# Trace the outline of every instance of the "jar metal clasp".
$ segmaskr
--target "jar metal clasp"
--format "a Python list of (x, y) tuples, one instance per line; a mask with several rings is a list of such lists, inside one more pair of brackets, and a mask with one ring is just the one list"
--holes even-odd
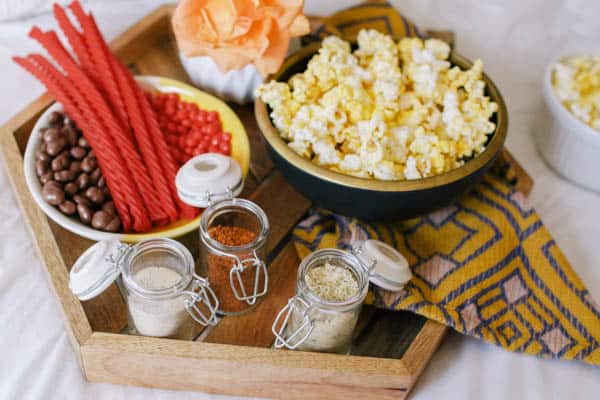
[[(186, 310), (195, 321), (204, 326), (211, 325), (216, 325), (218, 322), (217, 315), (217, 311), (219, 307), (219, 302), (216, 295), (209, 285), (207, 280), (193, 273), (192, 289), (184, 292), (187, 297), (184, 301), (184, 305)], [(207, 312), (202, 311), (198, 305), (200, 304), (207, 308)]]
[[(288, 299), (288, 302), (278, 313), (272, 326), (272, 331), (276, 338), (274, 344), (275, 349), (285, 347), (291, 350), (295, 349), (304, 343), (312, 333), (314, 326), (312, 321), (308, 315), (311, 307), (305, 300), (297, 296)], [(285, 333), (292, 315), (296, 311), (301, 312), (302, 324), (287, 337)], [(278, 330), (277, 325), (281, 325)], [(304, 330), (305, 333), (301, 335)]]
[(122, 261), (127, 255), (133, 251), (133, 246), (129, 245), (125, 243), (119, 242), (119, 243), (115, 252), (106, 256), (104, 261), (110, 263), (114, 264), (119, 270), (122, 270)]
[(358, 260), (360, 265), (364, 267), (366, 267), (367, 272), (370, 273), (373, 271), (377, 264), (377, 260), (373, 259), (374, 260), (369, 260), (368, 265), (364, 265), (366, 264), (360, 259), (360, 255), (364, 253), (364, 242), (362, 242), (358, 244), (353, 244), (350, 250), (351, 254), (355, 256)]
[[(268, 275), (266, 265), (263, 260), (260, 259), (255, 251), (252, 252), (252, 257), (243, 260), (238, 257), (239, 256), (231, 255), (236, 261), (235, 265), (231, 268), (229, 276), (230, 280), (230, 286), (236, 299), (240, 301), (244, 301), (250, 305), (254, 305), (259, 297), (263, 296), (267, 293), (268, 287)], [(249, 268), (255, 268), (254, 281), (251, 295), (247, 293), (241, 274)]]
[(208, 207), (212, 206), (217, 202), (224, 200), (230, 200), (235, 198), (235, 193), (240, 187), (241, 183), (238, 183), (235, 187), (227, 186), (225, 191), (222, 193), (213, 193), (209, 191), (205, 192), (204, 198), (207, 203)]

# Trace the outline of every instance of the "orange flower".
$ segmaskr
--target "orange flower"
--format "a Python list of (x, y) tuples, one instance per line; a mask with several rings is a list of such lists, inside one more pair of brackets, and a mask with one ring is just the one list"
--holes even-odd
[(173, 16), (173, 27), (180, 50), (188, 57), (203, 56), (210, 56), (223, 72), (242, 68), (248, 64), (254, 64), (263, 76), (276, 72), (285, 58), (291, 38), (309, 33), (309, 22), (302, 13), (303, 0), (181, 0)]

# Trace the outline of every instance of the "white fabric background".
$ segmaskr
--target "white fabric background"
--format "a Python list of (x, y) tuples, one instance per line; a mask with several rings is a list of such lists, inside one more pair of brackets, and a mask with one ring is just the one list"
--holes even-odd
[[(457, 49), (469, 58), (481, 57), (489, 74), (501, 90), (508, 105), (510, 120), (508, 146), (535, 179), (536, 183), (531, 200), (561, 247), (596, 299), (600, 299), (600, 266), (597, 247), (600, 234), (600, 195), (585, 191), (559, 178), (545, 165), (536, 152), (530, 135), (541, 98), (541, 78), (544, 65), (555, 53), (572, 48), (591, 48), (600, 41), (600, 1), (482, 1), (472, 0), (450, 1), (404, 0), (393, 3), (421, 27), (452, 29), (457, 33)], [(189, 392), (175, 392), (105, 384), (91, 384), (84, 381), (67, 338), (57, 303), (53, 298), (43, 274), (40, 260), (33, 246), (4, 169), (0, 168), (0, 336), (0, 399), (85, 399), (205, 399), (221, 397)], [(443, 398), (454, 399), (498, 399), (517, 398), (540, 399), (596, 399), (600, 390), (600, 369), (579, 363), (542, 360), (533, 357), (508, 353), (496, 347), (451, 332), (433, 358), (413, 392), (413, 399)], [(53, 20), (46, 14), (29, 19), (0, 23), (0, 67), (2, 87), (0, 94), (0, 123), (7, 120), (41, 93), (44, 89), (28, 75), (11, 63), (9, 56), (37, 48), (26, 36), (32, 24), (54, 28)], [(96, 1), (89, 2), (104, 33), (111, 39), (160, 4), (160, 0)], [(356, 1), (332, 0), (306, 0), (306, 13), (327, 14)], [(26, 1), (0, 0), (0, 9), (13, 5), (21, 6)], [(41, 0), (32, 0), (29, 4), (48, 3)]]

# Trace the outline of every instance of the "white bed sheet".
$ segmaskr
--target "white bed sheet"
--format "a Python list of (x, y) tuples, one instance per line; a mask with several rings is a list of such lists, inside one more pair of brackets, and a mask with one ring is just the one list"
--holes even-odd
[[(541, 76), (545, 63), (558, 51), (575, 48), (589, 48), (600, 40), (600, 1), (505, 1), (483, 2), (475, 0), (449, 1), (402, 0), (393, 3), (422, 27), (454, 30), (457, 35), (457, 49), (469, 58), (482, 57), (487, 73), (496, 81), (508, 105), (510, 120), (508, 147), (535, 179), (535, 187), (530, 199), (559, 244), (596, 299), (600, 299), (600, 266), (597, 246), (600, 235), (600, 195), (583, 190), (561, 179), (547, 167), (536, 152), (530, 134), (541, 98)], [(6, 399), (154, 399), (208, 399), (222, 397), (198, 393), (155, 390), (126, 386), (86, 383), (82, 376), (67, 338), (57, 303), (53, 298), (4, 168), (0, 168), (0, 397)], [(594, 399), (600, 392), (600, 369), (575, 362), (550, 361), (506, 352), (490, 345), (452, 332), (443, 343), (413, 391), (412, 398), (485, 399), (527, 398), (532, 399)], [(31, 25), (35, 23), (47, 28), (55, 26), (48, 14), (25, 20), (0, 23), (0, 75), (3, 89), (0, 93), (0, 123), (5, 121), (44, 91), (42, 86), (13, 64), (8, 57), (37, 48), (26, 36)], [(91, 1), (102, 29), (110, 39), (163, 2), (156, 0)], [(356, 1), (332, 0), (306, 0), (306, 13), (327, 14)]]

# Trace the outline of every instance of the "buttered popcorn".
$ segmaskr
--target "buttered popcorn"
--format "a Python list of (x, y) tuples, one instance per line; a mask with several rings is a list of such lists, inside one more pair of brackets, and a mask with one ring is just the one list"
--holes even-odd
[(339, 172), (360, 177), (387, 180), (417, 179), (443, 173), (460, 166), (465, 158), (473, 156), (483, 151), (488, 135), (495, 130), (495, 124), (489, 120), (498, 107), (484, 94), (485, 84), (482, 79), (482, 63), (478, 60), (467, 72), (453, 66), (447, 61), (451, 48), (445, 43), (436, 39), (405, 38), (396, 43), (391, 37), (373, 30), (361, 30), (358, 35), (358, 48), (353, 53), (348, 42), (334, 36), (324, 38), (321, 49), (309, 62), (306, 71), (293, 76), (288, 83), (272, 81), (261, 86), (256, 93), (271, 109), (271, 120), (292, 150), (318, 164)]
[(567, 58), (562, 60), (554, 66), (552, 80), (555, 92), (562, 104), (577, 118), (596, 130), (600, 132), (600, 56), (577, 56)]

